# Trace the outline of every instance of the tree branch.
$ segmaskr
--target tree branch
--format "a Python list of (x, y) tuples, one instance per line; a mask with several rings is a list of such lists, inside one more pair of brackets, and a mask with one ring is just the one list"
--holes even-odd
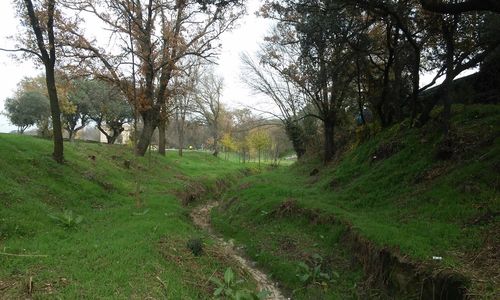
[(0, 51), (11, 52), (24, 52), (32, 54), (36, 56), (41, 60), (43, 61), (43, 60), (42, 56), (38, 53), (32, 50), (25, 48), (14, 49), (10, 49), (0, 48)]

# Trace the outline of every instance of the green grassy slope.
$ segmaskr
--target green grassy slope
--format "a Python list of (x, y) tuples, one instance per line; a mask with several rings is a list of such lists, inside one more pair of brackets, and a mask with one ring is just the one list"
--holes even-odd
[[(388, 246), (417, 261), (432, 262), (432, 256), (440, 256), (444, 259), (435, 263), (437, 268), (453, 268), (472, 277), (472, 291), (486, 297), (493, 297), (498, 289), (498, 263), (494, 251), (499, 248), (500, 172), (500, 106), (479, 106), (455, 107), (451, 138), (446, 144), (442, 139), (437, 124), (431, 124), (420, 130), (397, 125), (356, 146), (345, 154), (341, 161), (325, 167), (317, 162), (309, 161), (250, 177), (227, 194), (220, 210), (213, 214), (215, 227), (226, 235), (247, 246), (249, 254), (262, 266), (275, 275), (296, 298), (347, 298), (349, 286), (362, 284), (358, 268), (347, 263), (349, 255), (343, 252), (341, 243), (342, 229), (340, 225), (325, 224), (321, 221), (331, 214), (350, 224), (364, 236), (380, 246)], [(326, 289), (313, 285), (306, 286), (296, 277), (299, 261), (314, 265), (312, 254), (319, 254), (328, 261), (322, 264), (323, 272), (338, 272), (341, 278)], [(373, 298), (377, 292), (352, 287), (352, 292)], [(320, 172), (313, 177), (308, 174), (316, 167)], [(447, 145), (452, 145), (453, 153), (447, 153)], [(451, 155), (451, 159), (441, 159), (437, 156), (445, 157)]]
[[(80, 298), (131, 298), (135, 299), (156, 298), (184, 299), (207, 298), (213, 293), (214, 286), (209, 282), (210, 275), (221, 277), (226, 267), (234, 263), (219, 254), (212, 241), (193, 226), (189, 218), (189, 209), (181, 205), (175, 195), (181, 195), (185, 191), (208, 195), (214, 192), (219, 177), (229, 181), (237, 179), (241, 165), (222, 161), (209, 155), (191, 152), (180, 158), (174, 153), (168, 153), (166, 158), (155, 155), (138, 159), (134, 158), (127, 147), (75, 142), (66, 144), (66, 164), (58, 165), (50, 158), (51, 142), (30, 137), (1, 134), (0, 139), (0, 298), (7, 299), (32, 297), (73, 299)], [(73, 228), (65, 228), (48, 216), (71, 210), (74, 214), (83, 216), (83, 222)], [(193, 237), (202, 237), (206, 244), (205, 255), (196, 258), (186, 247), (187, 240)], [(143, 204), (141, 208), (136, 208), (136, 181), (140, 186), (139, 197)], [(131, 160), (131, 169), (124, 167), (124, 160)], [(28, 291), (31, 280), (33, 291)]]

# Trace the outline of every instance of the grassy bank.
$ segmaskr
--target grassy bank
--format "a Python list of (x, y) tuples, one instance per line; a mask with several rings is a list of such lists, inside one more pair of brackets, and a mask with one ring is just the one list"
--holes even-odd
[[(166, 157), (153, 155), (138, 159), (131, 155), (131, 150), (125, 147), (74, 142), (65, 144), (67, 162), (63, 165), (57, 164), (50, 158), (52, 142), (30, 137), (1, 134), (0, 142), (0, 299), (11, 299), (31, 297), (72, 299), (81, 298), (128, 298), (143, 299), (148, 298), (193, 299), (210, 297), (216, 287), (209, 281), (210, 277), (222, 278), (225, 269), (235, 263), (219, 252), (210, 239), (193, 226), (189, 218), (189, 209), (178, 200), (190, 194), (208, 196), (221, 187), (220, 177), (227, 182), (236, 180), (241, 174), (242, 165), (224, 161), (202, 153), (187, 153), (181, 158), (175, 153), (168, 153)], [(187, 240), (201, 236), (205, 244), (204, 255), (196, 257), (186, 247)], [(76, 216), (83, 216), (82, 223), (66, 226), (55, 218), (62, 218), (63, 211), (70, 211)]]
[[(351, 294), (371, 297), (384, 296), (377, 291), (359, 287), (365, 282), (358, 267), (350, 262), (348, 254), (342, 246), (342, 234), (345, 226), (322, 221), (332, 216), (341, 220), (381, 247), (388, 247), (415, 261), (434, 265), (436, 269), (454, 269), (471, 279), (471, 292), (482, 297), (495, 297), (499, 287), (495, 251), (499, 245), (499, 222), (500, 200), (498, 191), (500, 186), (500, 107), (493, 106), (479, 106), (455, 107), (450, 139), (445, 141), (441, 137), (438, 124), (429, 124), (423, 129), (409, 128), (403, 124), (388, 129), (353, 147), (339, 161), (326, 166), (311, 160), (247, 178), (227, 194), (220, 210), (213, 214), (215, 227), (229, 237), (247, 246), (248, 252), (257, 262), (275, 276), (297, 298), (345, 298)], [(324, 285), (320, 279), (313, 283), (300, 281), (300, 264), (317, 265), (313, 256), (318, 253), (323, 259), (321, 269), (337, 279)], [(433, 260), (433, 256), (442, 257), (442, 260)]]

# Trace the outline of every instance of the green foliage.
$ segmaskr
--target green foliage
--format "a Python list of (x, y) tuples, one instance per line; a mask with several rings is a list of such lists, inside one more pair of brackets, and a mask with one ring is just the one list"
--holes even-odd
[(83, 216), (79, 215), (74, 215), (73, 211), (71, 210), (64, 210), (64, 212), (59, 214), (49, 214), (48, 216), (52, 219), (59, 223), (60, 225), (65, 227), (68, 228), (73, 228), (75, 227), (83, 221)]
[(268, 147), (270, 147), (271, 143), (271, 138), (267, 130), (253, 130), (247, 137), (247, 143), (255, 150), (260, 152), (262, 150)]
[(224, 280), (222, 281), (216, 278), (211, 278), (211, 280), (217, 287), (212, 295), (218, 299), (248, 300), (257, 300), (266, 299), (268, 292), (264, 291), (257, 293), (239, 287), (243, 280), (237, 280), (235, 274), (231, 268), (226, 268), (224, 275)]
[(267, 131), (263, 129), (256, 129), (252, 131), (251, 131), (249, 135), (246, 137), (247, 144), (253, 149), (257, 152), (258, 157), (258, 161), (259, 167), (260, 167), (262, 151), (271, 147), (271, 145), (272, 141), (268, 131)]
[(124, 123), (130, 121), (133, 117), (133, 113), (128, 103), (120, 91), (105, 82), (96, 80), (87, 80), (79, 82), (79, 92), (82, 97), (86, 97), (91, 104), (90, 115), (93, 120), (97, 122), (101, 121), (108, 124), (120, 122)]
[(231, 152), (237, 150), (238, 147), (237, 147), (236, 143), (232, 138), (230, 134), (226, 133), (222, 136), (221, 143), (225, 148), (225, 150)]
[[(90, 112), (93, 106), (90, 98), (83, 93), (82, 84), (85, 80), (66, 81), (64, 80), (59, 83), (58, 92), (60, 96), (61, 100), (60, 99), (61, 104), (62, 120), (64, 128), (69, 132), (71, 137), (79, 130), (83, 129), (90, 121)], [(80, 125), (77, 123), (80, 122)]]
[(286, 121), (285, 126), (286, 133), (293, 145), (293, 148), (298, 158), (305, 154), (306, 149), (305, 148), (305, 140), (304, 129), (298, 121), (290, 119)]
[(38, 92), (23, 92), (18, 97), (6, 99), (5, 104), (6, 116), (8, 117), (12, 124), (18, 127), (21, 133), (29, 127), (39, 122), (43, 119), (48, 117), (49, 113), (49, 101), (44, 95)]

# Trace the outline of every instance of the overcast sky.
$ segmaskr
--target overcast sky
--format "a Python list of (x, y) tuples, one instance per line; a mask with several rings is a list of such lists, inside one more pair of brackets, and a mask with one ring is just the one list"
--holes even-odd
[[(3, 111), (5, 98), (12, 96), (18, 82), (25, 76), (29, 76), (36, 75), (38, 71), (34, 68), (32, 63), (15, 61), (11, 58), (10, 54), (4, 52), (0, 52), (0, 105), (0, 111)], [(0, 3), (0, 47), (5, 48), (12, 48), (13, 42), (8, 40), (7, 37), (15, 35), (17, 31), (18, 22), (15, 18), (15, 13), (10, 0), (2, 0)], [(12, 127), (6, 117), (0, 114), (0, 132), (7, 132), (16, 129), (13, 125)]]
[[(219, 59), (219, 65), (216, 69), (219, 74), (224, 77), (225, 88), (223, 99), (226, 104), (233, 108), (240, 105), (254, 105), (263, 101), (263, 98), (255, 96), (245, 85), (240, 79), (240, 54), (243, 52), (254, 53), (258, 48), (259, 43), (261, 42), (269, 27), (269, 21), (256, 17), (255, 12), (258, 8), (260, 4), (261, 0), (249, 0), (247, 6), (248, 14), (239, 20), (239, 24), (237, 28), (231, 32), (225, 33), (221, 39), (222, 48)], [(22, 62), (12, 59), (11, 55), (0, 51), (0, 111), (3, 111), (4, 103), (5, 99), (12, 96), (16, 88), (17, 83), (25, 76), (35, 76), (42, 73), (41, 69), (37, 70), (34, 66), (33, 62)], [(15, 17), (15, 13), (12, 4), (10, 0), (0, 0), (0, 48), (13, 48), (14, 42), (7, 38), (16, 34), (19, 22)], [(0, 132), (9, 132), (17, 128), (11, 125), (5, 116), (0, 115)]]

